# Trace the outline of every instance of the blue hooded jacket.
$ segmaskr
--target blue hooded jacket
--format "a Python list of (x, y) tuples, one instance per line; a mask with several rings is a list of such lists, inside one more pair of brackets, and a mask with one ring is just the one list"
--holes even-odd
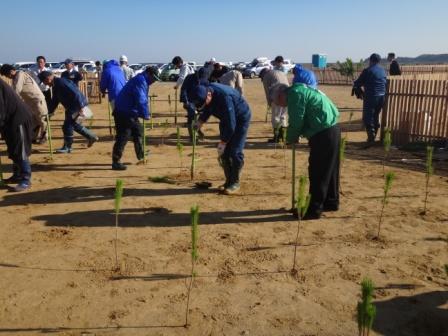
[[(244, 125), (250, 123), (251, 111), (249, 106), (245, 100), (238, 91), (226, 85), (215, 83), (210, 83), (207, 88), (211, 90), (213, 96), (210, 104), (205, 107), (199, 118), (201, 121), (206, 122), (209, 118), (212, 115), (219, 119), (220, 139), (226, 143), (230, 141), (238, 125)], [(205, 101), (204, 92), (204, 86), (198, 85), (196, 93), (202, 90), (201, 95), (193, 94), (192, 101)], [(205, 90), (205, 96), (207, 91)]]
[(79, 89), (72, 81), (65, 78), (60, 78), (54, 77), (54, 80), (52, 90), (53, 91), (51, 103), (49, 107), (49, 113), (53, 113), (59, 103), (61, 103), (67, 111), (78, 111), (89, 104), (86, 98)]
[(108, 93), (108, 97), (109, 101), (114, 101), (126, 83), (124, 74), (117, 61), (111, 60), (104, 64), (103, 72), (102, 72), (100, 84), (100, 89), (103, 94), (107, 91)]
[(374, 64), (363, 70), (361, 74), (358, 79), (354, 83), (354, 87), (357, 88), (364, 87), (366, 97), (379, 96), (384, 96), (386, 93), (386, 88), (387, 76), (385, 71), (383, 67), (378, 64)]
[(313, 71), (303, 68), (303, 66), (299, 64), (298, 64), (294, 67), (293, 71), (294, 75), (293, 82), (293, 84), (298, 83), (306, 84), (308, 86), (312, 88), (316, 89), (318, 84), (317, 80)]

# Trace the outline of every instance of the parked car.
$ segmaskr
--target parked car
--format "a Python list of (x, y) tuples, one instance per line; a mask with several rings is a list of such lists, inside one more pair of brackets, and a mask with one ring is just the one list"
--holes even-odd
[(14, 68), (18, 70), (22, 70), (24, 71), (29, 70), (30, 67), (36, 64), (36, 62), (17, 62), (13, 64)]
[(246, 68), (249, 63), (245, 62), (236, 62), (233, 67), (233, 69), (238, 71), (243, 72)]
[[(178, 77), (179, 77), (180, 69), (176, 69), (174, 65), (171, 63), (167, 64), (165, 64), (160, 67), (160, 79), (163, 81), (177, 81)], [(195, 62), (188, 62), (189, 65), (192, 66), (195, 71), (197, 70), (197, 66)]]
[(254, 78), (259, 76), (260, 72), (264, 69), (272, 69), (272, 66), (270, 60), (264, 57), (258, 57), (260, 58), (255, 58), (250, 64), (246, 66), (242, 73), (244, 78)]
[(293, 69), (295, 65), (291, 60), (287, 59), (285, 59), (283, 63), (283, 66), (287, 72), (293, 71), (291, 70)]

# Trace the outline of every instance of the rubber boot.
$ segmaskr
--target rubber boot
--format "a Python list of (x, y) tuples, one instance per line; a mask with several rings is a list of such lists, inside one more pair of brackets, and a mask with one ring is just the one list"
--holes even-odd
[(229, 160), (225, 159), (224, 160), (221, 156), (221, 165), (223, 169), (225, 177), (225, 183), (219, 186), (218, 189), (219, 191), (223, 191), (229, 186), (230, 182), (231, 172), (231, 168)]
[(145, 153), (143, 151), (143, 138), (141, 137), (139, 137), (134, 139), (134, 148), (137, 159), (140, 161), (144, 160), (148, 153), (149, 152)]
[(118, 142), (116, 142), (113, 147), (112, 156), (112, 169), (115, 170), (126, 170), (127, 168), (125, 165), (120, 162), (124, 148), (120, 146)]
[(78, 132), (87, 139), (87, 147), (91, 147), (95, 142), (99, 140), (99, 139), (95, 134), (94, 132), (85, 127), (81, 127), (83, 128)]
[(56, 153), (64, 154), (68, 154), (72, 152), (72, 150), (73, 136), (67, 136), (65, 137), (64, 138), (64, 144), (62, 148), (56, 150)]

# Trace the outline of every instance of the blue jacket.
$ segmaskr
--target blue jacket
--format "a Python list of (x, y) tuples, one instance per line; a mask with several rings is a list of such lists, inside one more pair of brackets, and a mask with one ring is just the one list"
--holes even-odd
[(132, 78), (128, 81), (118, 95), (115, 101), (115, 109), (114, 113), (118, 115), (130, 118), (138, 118), (149, 119), (150, 113), (148, 103), (149, 86), (153, 83), (145, 72), (143, 72)]
[(209, 105), (205, 107), (199, 118), (201, 121), (206, 122), (212, 114), (213, 115), (220, 120), (219, 126), (220, 130), (220, 139), (226, 143), (230, 141), (234, 133), (237, 126), (248, 124), (251, 117), (251, 111), (249, 106), (245, 100), (238, 91), (226, 85), (216, 83), (212, 83), (208, 86), (212, 92), (212, 99)]
[(52, 99), (50, 103), (49, 109), (49, 113), (53, 113), (60, 102), (66, 110), (71, 111), (78, 111), (89, 104), (86, 98), (81, 92), (77, 86), (70, 80), (65, 78), (60, 78), (54, 77), (54, 80), (52, 90)]
[(386, 86), (387, 76), (385, 70), (379, 64), (375, 64), (370, 66), (362, 71), (361, 75), (359, 77), (354, 83), (354, 88), (359, 88), (364, 87), (365, 95), (366, 97), (379, 96), (384, 96), (386, 93)]
[(107, 91), (108, 93), (108, 97), (109, 101), (114, 101), (126, 83), (124, 74), (117, 61), (111, 60), (104, 64), (103, 72), (101, 76), (100, 85), (100, 89), (103, 94)]

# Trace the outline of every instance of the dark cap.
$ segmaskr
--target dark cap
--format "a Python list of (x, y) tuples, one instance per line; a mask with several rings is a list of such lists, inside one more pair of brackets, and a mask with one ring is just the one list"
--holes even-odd
[(181, 65), (179, 64), (183, 63), (183, 59), (179, 56), (175, 56), (172, 60), (172, 64), (177, 65)]
[(275, 56), (274, 62), (281, 63), (285, 62), (284, 61), (284, 58), (281, 56), (277, 56), (276, 58)]
[(194, 105), (198, 108), (204, 105), (207, 97), (208, 92), (208, 88), (204, 85), (197, 85), (191, 92), (191, 97), (189, 97)]
[(41, 82), (42, 82), (46, 79), (53, 75), (52, 72), (48, 71), (41, 71), (43, 72), (39, 73), (38, 77)]
[(370, 57), (370, 59), (369, 57), (370, 62), (375, 63), (379, 63), (381, 60), (381, 56), (379, 54), (373, 53)]
[(145, 72), (146, 72), (152, 76), (155, 81), (161, 81), (158, 74), (158, 69), (154, 66), (148, 66), (147, 68), (146, 66)]
[(0, 68), (0, 75), (5, 76), (9, 76), (11, 71), (16, 69), (11, 65), (9, 64), (3, 64)]
[(73, 64), (73, 60), (69, 58), (67, 58), (64, 62), (65, 65), (69, 64)]

